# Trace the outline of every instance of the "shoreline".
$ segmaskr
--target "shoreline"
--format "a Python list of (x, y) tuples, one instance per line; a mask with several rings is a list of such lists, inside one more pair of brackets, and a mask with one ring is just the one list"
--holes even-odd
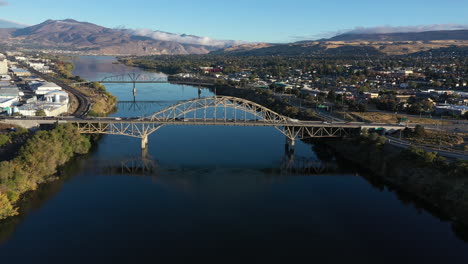
[[(59, 177), (59, 170), (68, 164), (72, 160), (89, 153), (90, 149), (97, 144), (99, 137), (95, 137), (86, 135), (79, 134), (77, 130), (70, 124), (65, 125), (56, 125), (53, 129), (38, 131), (22, 144), (17, 155), (8, 160), (0, 162), (0, 222), (17, 215), (22, 211), (18, 206), (28, 193), (33, 192), (45, 183), (56, 181)], [(105, 95), (99, 99), (116, 98), (111, 100), (110, 107), (101, 107), (94, 112), (95, 115), (106, 116), (114, 110), (118, 99), (110, 93), (106, 91), (104, 85), (98, 87), (94, 87), (97, 92)], [(65, 78), (62, 80), (47, 75), (48, 79), (57, 81), (68, 86), (65, 81), (71, 78)], [(93, 101), (92, 98), (76, 88), (76, 90), (86, 98), (86, 101)], [(85, 114), (92, 111), (96, 103), (84, 107), (88, 109)], [(70, 71), (68, 76), (76, 78)], [(31, 151), (34, 149), (41, 149), (41, 152)], [(69, 91), (74, 96), (76, 95)], [(106, 104), (107, 100), (103, 102)]]

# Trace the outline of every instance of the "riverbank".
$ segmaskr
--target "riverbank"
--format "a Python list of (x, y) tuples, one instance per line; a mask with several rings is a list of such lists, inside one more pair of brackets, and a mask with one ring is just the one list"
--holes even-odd
[[(55, 64), (55, 70), (58, 79), (67, 85), (73, 86), (73, 89), (78, 91), (91, 101), (91, 105), (87, 114), (93, 116), (106, 116), (116, 111), (117, 98), (106, 90), (105, 86), (97, 82), (92, 82), (91, 84), (80, 86), (72, 85), (75, 83), (82, 83), (87, 81), (79, 76), (74, 76), (72, 73), (75, 67), (74, 64), (69, 57), (46, 55), (43, 58), (52, 60)], [(72, 99), (70, 113), (74, 113), (74, 109), (78, 107), (78, 102)]]
[(468, 227), (468, 164), (465, 160), (450, 164), (434, 153), (429, 153), (416, 148), (411, 148), (403, 150), (384, 143), (383, 139), (371, 135), (352, 139), (328, 140), (323, 143), (332, 148), (337, 155), (356, 164), (370, 171), (370, 179), (382, 181), (398, 190), (409, 194), (427, 203), (455, 221)]
[[(81, 135), (75, 127), (69, 123), (65, 125), (58, 125), (51, 130), (44, 130), (33, 134), (18, 147), (17, 155), (1, 162), (0, 163), (0, 220), (17, 215), (19, 210), (17, 206), (24, 194), (37, 189), (39, 185), (52, 181), (57, 179), (55, 175), (59, 169), (77, 155), (82, 155), (88, 153), (91, 147), (92, 141), (90, 137)], [(85, 95), (87, 99), (92, 101), (92, 106), (87, 115), (102, 116), (106, 116), (114, 111), (117, 102), (117, 98), (108, 92), (102, 84), (94, 83), (89, 87), (74, 88)], [(77, 81), (84, 81), (78, 76), (73, 76), (71, 72), (75, 66), (70, 62), (64, 62), (55, 57), (57, 77), (57, 80), (67, 85)], [(71, 112), (78, 107), (77, 100), (72, 100), (72, 105), (75, 101), (75, 108), (71, 107)]]
[(89, 137), (81, 135), (75, 127), (69, 123), (65, 125), (59, 125), (54, 129), (47, 131), (39, 131), (21, 147), (18, 155), (13, 160), (0, 162), (0, 220), (12, 216), (17, 215), (19, 209), (14, 206), (25, 192), (36, 190), (40, 184), (54, 180), (54, 175), (58, 169), (69, 161), (76, 155), (86, 154), (92, 145)]

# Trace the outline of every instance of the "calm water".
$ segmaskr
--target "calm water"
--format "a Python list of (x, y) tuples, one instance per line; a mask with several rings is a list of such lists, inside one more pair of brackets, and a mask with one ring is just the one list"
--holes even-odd
[[(214, 260), (220, 263), (234, 259), (253, 260), (260, 262), (275, 260), (290, 262), (298, 258), (311, 261), (326, 260), (330, 262), (390, 263), (418, 261), (414, 263), (468, 263), (468, 245), (453, 232), (451, 225), (384, 187), (371, 184), (356, 173), (356, 169), (338, 162), (337, 169), (324, 174), (302, 175), (282, 173), (278, 170), (286, 161), (284, 150), (285, 137), (273, 128), (211, 127), (164, 127), (149, 137), (149, 164), (157, 168), (153, 174), (133, 174), (121, 169), (121, 164), (141, 160), (140, 140), (118, 136), (104, 136), (95, 150), (88, 156), (73, 162), (62, 171), (63, 176), (59, 181), (43, 186), (25, 202), (23, 215), (0, 224), (0, 263), (27, 263), (112, 262), (118, 260), (136, 263), (140, 260), (195, 260), (199, 258)], [(198, 97), (198, 91), (195, 87), (164, 84), (145, 84), (137, 86), (137, 100), (153, 100), (159, 103), (152, 105), (121, 105), (115, 116), (135, 116), (149, 114), (178, 101)], [(103, 57), (83, 57), (77, 60), (75, 74), (90, 80), (99, 80), (106, 76), (139, 70), (112, 63), (115, 59)], [(295, 160), (306, 159), (319, 160), (311, 146), (298, 142), (296, 146)], [(128, 85), (107, 85), (108, 90), (123, 100), (133, 100), (132, 87)], [(203, 89), (202, 96), (213, 95), (209, 90)], [(328, 157), (328, 162), (334, 161), (334, 157)]]

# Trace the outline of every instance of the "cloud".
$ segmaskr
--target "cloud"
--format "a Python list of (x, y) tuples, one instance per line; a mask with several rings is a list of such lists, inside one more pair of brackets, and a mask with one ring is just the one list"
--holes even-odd
[(346, 29), (334, 31), (330, 31), (320, 32), (316, 34), (313, 34), (301, 36), (290, 36), (291, 39), (295, 41), (308, 40), (315, 40), (334, 37), (335, 36), (343, 34), (376, 34), (397, 33), (420, 32), (428, 31), (451, 30), (459, 30), (468, 29), (468, 24), (432, 24), (428, 25), (404, 26), (391, 26), (389, 25), (373, 27), (357, 27), (350, 29)]
[(4, 19), (0, 19), (0, 28), (23, 28), (29, 26), (29, 25), (22, 23), (21, 23), (14, 21)]
[(223, 47), (227, 47), (237, 45), (244, 44), (246, 43), (241, 41), (227, 40), (217, 40), (207, 37), (200, 37), (191, 35), (181, 34), (177, 34), (169, 33), (161, 31), (155, 31), (148, 29), (135, 29), (137, 30), (129, 29), (122, 29), (133, 35), (148, 37), (157, 40), (168, 41), (172, 41), (180, 43), (198, 45), (206, 46)]
[(9, 3), (5, 1), (2, 1), (0, 0), (0, 6), (7, 6)]

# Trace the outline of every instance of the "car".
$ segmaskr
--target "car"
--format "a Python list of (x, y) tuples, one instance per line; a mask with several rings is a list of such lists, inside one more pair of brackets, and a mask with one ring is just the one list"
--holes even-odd
[(115, 117), (117, 118), (113, 118), (118, 121), (122, 120), (123, 119), (119, 117)]
[(330, 122), (326, 121), (324, 121), (323, 124), (330, 124)]

